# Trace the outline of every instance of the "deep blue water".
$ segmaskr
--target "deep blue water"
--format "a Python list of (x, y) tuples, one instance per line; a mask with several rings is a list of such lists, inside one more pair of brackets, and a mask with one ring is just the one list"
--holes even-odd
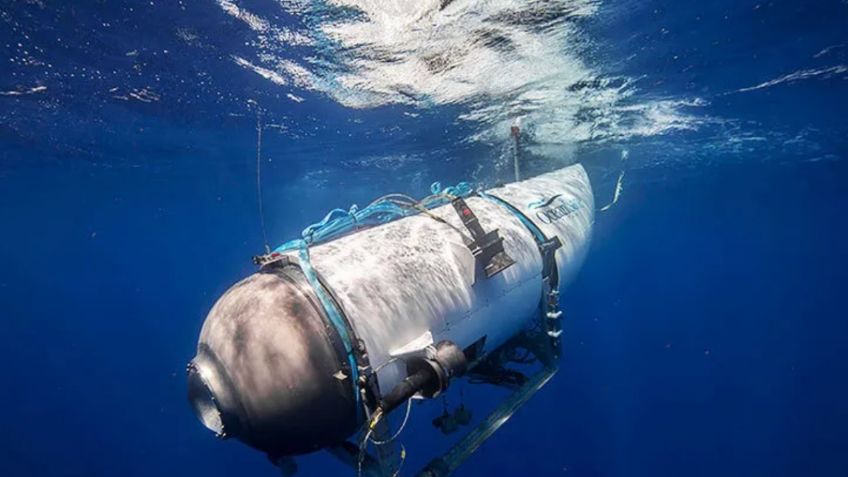
[[(848, 2), (592, 2), (455, 2), (426, 21), (406, 18), (399, 9), (382, 22), (319, 2), (232, 1), (152, 2), (43, 1), (0, 1), (0, 255), (1, 365), (0, 476), (276, 475), (265, 457), (235, 442), (219, 442), (196, 421), (185, 399), (185, 364), (192, 357), (201, 322), (220, 293), (254, 269), (249, 258), (263, 249), (255, 196), (256, 102), (264, 110), (263, 185), (268, 233), (273, 244), (293, 237), (329, 210), (397, 191), (423, 197), (432, 181), (490, 184), (509, 179), (509, 124), (522, 125), (527, 171), (544, 172), (576, 159), (594, 175), (597, 203), (609, 202), (620, 168), (626, 171), (621, 198), (608, 212), (598, 213), (589, 258), (566, 296), (565, 354), (559, 374), (459, 471), (458, 475), (676, 476), (681, 475), (848, 476), (848, 323), (843, 302), (848, 281), (848, 164)], [(436, 404), (414, 407), (412, 423), (403, 435), (411, 469), (441, 447), (429, 421), (442, 411)], [(325, 454), (300, 459), (300, 475), (341, 475), (346, 470)], [(391, 40), (347, 28), (354, 17), (382, 32), (408, 22)], [(466, 390), (480, 415), (500, 394)]]

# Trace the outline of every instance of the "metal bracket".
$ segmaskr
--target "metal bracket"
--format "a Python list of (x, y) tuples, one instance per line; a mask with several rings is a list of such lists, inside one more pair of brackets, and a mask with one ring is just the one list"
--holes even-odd
[(471, 235), (472, 239), (471, 243), (466, 244), (474, 256), (483, 266), (487, 279), (501, 272), (516, 262), (506, 254), (503, 245), (503, 240), (497, 229), (485, 232), (476, 216), (463, 199), (457, 196), (451, 203), (465, 227)]
[(253, 263), (261, 268), (265, 267), (272, 264), (286, 265), (292, 263), (291, 259), (288, 255), (277, 252), (270, 252), (272, 253), (261, 255), (257, 255), (252, 257)]

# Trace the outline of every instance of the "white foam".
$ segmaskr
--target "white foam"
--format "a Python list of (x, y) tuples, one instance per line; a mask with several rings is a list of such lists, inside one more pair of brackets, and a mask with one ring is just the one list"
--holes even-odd
[(47, 90), (47, 86), (37, 86), (29, 89), (24, 90), (20, 90), (0, 91), (0, 95), (5, 96), (17, 96), (28, 95), (43, 92)]
[(233, 56), (233, 59), (236, 64), (254, 72), (264, 78), (269, 80), (278, 85), (283, 86), (288, 84), (288, 81), (281, 75), (275, 71), (255, 65), (249, 61), (241, 57)]
[(271, 48), (289, 45), (305, 45), (310, 44), (311, 40), (308, 36), (284, 27), (278, 27), (267, 20), (239, 6), (236, 2), (229, 0), (216, 0), (221, 9), (229, 15), (243, 22), (254, 31), (259, 34), (258, 38), (257, 45), (264, 48)]
[(845, 47), (846, 44), (842, 43), (842, 44), (831, 45), (824, 48), (814, 55), (813, 54), (813, 58), (821, 58), (821, 57), (829, 54), (834, 51)]
[(739, 89), (735, 91), (736, 93), (747, 92), (767, 88), (785, 83), (795, 82), (818, 77), (828, 78), (835, 75), (848, 72), (848, 66), (844, 65), (831, 66), (831, 67), (815, 69), (808, 69), (796, 71), (756, 85)]
[[(294, 58), (289, 44), (272, 33), (286, 30), (241, 8), (235, 0), (217, 0), (222, 9), (257, 32), (256, 53), (258, 63), (236, 56), (233, 60), (277, 84), (318, 91), (351, 108), (370, 108), (390, 104), (406, 104), (421, 108), (445, 105), (461, 105), (465, 112), (459, 118), (480, 125), (467, 140), (502, 143), (517, 119), (522, 118), (522, 129), (529, 134), (534, 152), (557, 156), (578, 142), (612, 140), (638, 136), (651, 136), (696, 129), (702, 121), (692, 110), (705, 105), (700, 99), (659, 98), (635, 101), (635, 80), (609, 76), (586, 60), (587, 52), (595, 46), (582, 30), (580, 20), (598, 15), (599, 0), (498, 0), (476, 1), (410, 0), (329, 0), (320, 8), (303, 0), (277, 0), (286, 13), (301, 16), (311, 29), (287, 33), (302, 44), (320, 46), (320, 57)], [(358, 11), (359, 15), (328, 15), (326, 11), (341, 8)]]

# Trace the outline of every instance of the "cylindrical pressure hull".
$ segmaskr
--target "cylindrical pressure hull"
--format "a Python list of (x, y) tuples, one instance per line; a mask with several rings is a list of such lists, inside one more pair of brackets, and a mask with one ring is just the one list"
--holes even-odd
[[(479, 196), (465, 199), (486, 231), (498, 229), (504, 241), (504, 251), (517, 262), (499, 274), (487, 279), (481, 270), (474, 270), (474, 259), (456, 230), (425, 215), (418, 215), (344, 237), (311, 249), (312, 264), (336, 295), (357, 336), (365, 342), (372, 367), (379, 368), (378, 377), (381, 393), (389, 392), (405, 374), (405, 367), (399, 362), (385, 365), (392, 357), (429, 340), (420, 338), (430, 332), (433, 342), (449, 340), (464, 348), (485, 337), (485, 351), (490, 351), (517, 333), (537, 311), (542, 291), (542, 260), (532, 234), (516, 215), (500, 205)], [(594, 215), (594, 201), (588, 177), (581, 164), (488, 191), (492, 195), (509, 202), (537, 225), (548, 238), (559, 237), (563, 245), (556, 253), (561, 285), (570, 280), (581, 265), (590, 236)], [(462, 231), (463, 225), (453, 208), (448, 205), (434, 209), (433, 213)]]
[[(488, 279), (459, 234), (465, 227), (450, 204), (429, 211), (452, 227), (424, 213), (361, 231), (310, 248), (311, 263), (337, 301), (355, 336), (363, 341), (372, 370), (377, 369), (380, 394), (386, 394), (406, 375), (406, 366), (394, 358), (446, 339), (464, 348), (482, 340), (486, 354), (519, 332), (537, 312), (542, 292), (542, 258), (533, 235), (514, 213), (490, 198), (472, 197), (465, 199), (486, 232), (498, 229), (505, 251), (516, 263)], [(196, 357), (189, 366), (190, 399), (203, 423), (220, 434), (231, 435), (274, 456), (309, 452), (346, 438), (357, 426), (354, 386), (344, 372), (346, 359), (339, 333), (301, 271), (292, 266), (281, 269), (266, 269), (238, 283), (220, 298), (203, 324)], [(561, 288), (578, 270), (589, 242), (595, 207), (588, 177), (583, 167), (578, 165), (488, 191), (487, 193), (511, 204), (550, 238), (559, 237), (562, 247), (555, 252)]]

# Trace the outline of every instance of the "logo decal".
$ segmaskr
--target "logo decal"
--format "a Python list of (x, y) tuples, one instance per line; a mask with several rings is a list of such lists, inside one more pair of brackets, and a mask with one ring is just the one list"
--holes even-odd
[(553, 201), (561, 196), (561, 194), (557, 194), (547, 199), (543, 198), (536, 201), (532, 202), (527, 206), (530, 208), (543, 208), (549, 206)]
[(582, 200), (575, 198), (568, 200), (563, 199), (560, 195), (556, 195), (536, 207), (545, 208), (536, 212), (536, 218), (544, 224), (550, 224), (570, 215), (583, 207)]

